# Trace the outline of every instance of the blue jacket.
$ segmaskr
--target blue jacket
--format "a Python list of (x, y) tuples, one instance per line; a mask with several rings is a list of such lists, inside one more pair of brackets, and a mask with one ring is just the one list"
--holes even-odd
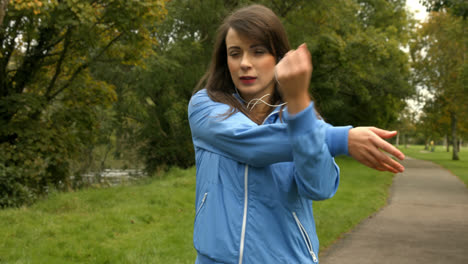
[(349, 127), (333, 127), (316, 117), (313, 104), (301, 112), (293, 116), (283, 111), (284, 121), (280, 121), (278, 108), (267, 117), (262, 125), (258, 125), (239, 112), (227, 118), (224, 114), (228, 112), (230, 106), (210, 100), (205, 89), (201, 90), (192, 97), (189, 105), (188, 112), (196, 158), (196, 213), (194, 227), (194, 245), (198, 253), (196, 263), (317, 263), (319, 244), (315, 227), (311, 200), (321, 200), (330, 198), (335, 194), (339, 181), (339, 169), (333, 157), (340, 154), (347, 154), (347, 140)]

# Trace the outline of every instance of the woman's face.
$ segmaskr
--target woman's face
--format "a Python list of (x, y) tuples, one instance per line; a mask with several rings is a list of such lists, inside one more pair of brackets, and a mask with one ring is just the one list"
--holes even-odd
[[(227, 33), (226, 37), (227, 57), (227, 61), (232, 80), (244, 100), (248, 102), (253, 99), (261, 97), (268, 93), (273, 96), (274, 90), (274, 68), (276, 64), (275, 58), (268, 50), (266, 46), (254, 42), (248, 38), (237, 33), (234, 29), (230, 28)], [(268, 100), (268, 98), (263, 99)]]

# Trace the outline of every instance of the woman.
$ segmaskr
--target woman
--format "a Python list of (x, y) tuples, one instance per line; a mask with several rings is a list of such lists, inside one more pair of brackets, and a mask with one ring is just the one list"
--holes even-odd
[(379, 148), (402, 159), (404, 155), (382, 139), (394, 136), (396, 132), (391, 132), (373, 128), (333, 127), (323, 121), (316, 113), (308, 93), (312, 67), (310, 54), (304, 43), (296, 50), (290, 50), (285, 31), (277, 16), (268, 8), (258, 5), (252, 5), (238, 10), (226, 19), (219, 29), (210, 67), (197, 88), (189, 104), (189, 118), (196, 155), (197, 178), (196, 197), (196, 212), (194, 228), (194, 245), (198, 254), (196, 263), (317, 263), (319, 246), (312, 209), (311, 201), (327, 199), (333, 196), (337, 189), (339, 180), (339, 169), (333, 157), (342, 154), (349, 154), (364, 164), (379, 170), (402, 172), (404, 167), (381, 152)]

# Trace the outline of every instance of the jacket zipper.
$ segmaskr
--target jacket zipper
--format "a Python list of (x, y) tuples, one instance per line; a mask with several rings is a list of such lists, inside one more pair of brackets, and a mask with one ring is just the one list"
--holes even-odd
[(206, 200), (208, 192), (206, 192), (203, 197), (201, 203), (196, 212), (196, 216), (197, 216), (199, 212), (202, 208)]
[[(243, 220), (242, 225), (241, 236), (239, 254), (239, 259), (238, 264), (242, 264), (243, 260), (244, 247), (247, 217), (248, 199), (248, 166), (246, 163), (245, 167), (244, 176), (244, 203)], [(271, 113), (264, 119), (264, 120), (262, 124), (264, 124), (267, 119), (272, 115), (280, 111), (275, 111)]]
[(296, 212), (292, 212), (293, 216), (300, 231), (304, 241), (311, 256), (312, 256), (313, 262), (317, 263), (318, 261), (316, 255), (313, 250), (311, 241), (304, 227), (301, 223), (296, 214)]
[(240, 246), (239, 253), (240, 251), (239, 258), (239, 264), (242, 264), (243, 259), (244, 245), (245, 238), (246, 224), (247, 216), (248, 196), (248, 165), (245, 165), (244, 180), (244, 207), (243, 218), (241, 235)]

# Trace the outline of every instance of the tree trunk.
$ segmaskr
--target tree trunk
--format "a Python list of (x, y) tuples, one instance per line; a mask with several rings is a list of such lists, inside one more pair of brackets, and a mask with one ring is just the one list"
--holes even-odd
[(451, 112), (451, 120), (452, 138), (452, 160), (459, 160), (459, 158), (457, 148), (457, 136), (456, 132), (457, 126), (457, 118), (455, 112)]
[(396, 142), (396, 146), (399, 146), (400, 134), (400, 132), (397, 133)]
[(3, 21), (5, 16), (7, 7), (9, 0), (0, 0), (0, 28), (3, 24)]
[(450, 147), (448, 135), (446, 133), (445, 137), (446, 147), (446, 152), (450, 152)]

